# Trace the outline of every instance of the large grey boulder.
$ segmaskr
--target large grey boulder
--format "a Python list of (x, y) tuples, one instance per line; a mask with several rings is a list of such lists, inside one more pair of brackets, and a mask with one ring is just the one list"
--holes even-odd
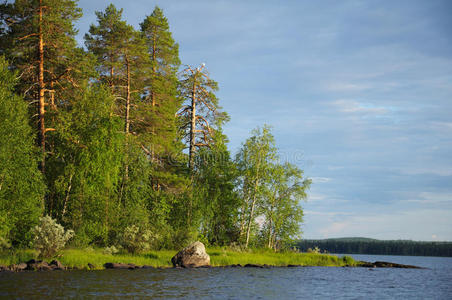
[(206, 252), (204, 244), (198, 241), (191, 244), (177, 253), (171, 260), (174, 267), (183, 267), (185, 268), (210, 266), (210, 256)]

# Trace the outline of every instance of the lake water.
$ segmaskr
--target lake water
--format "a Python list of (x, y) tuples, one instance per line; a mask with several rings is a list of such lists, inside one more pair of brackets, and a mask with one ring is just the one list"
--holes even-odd
[(39, 298), (57, 299), (62, 298), (102, 298), (106, 299), (122, 297), (131, 298), (146, 298), (229, 299), (290, 299), (297, 298), (372, 299), (452, 299), (452, 258), (366, 255), (350, 255), (359, 260), (372, 261), (388, 261), (396, 263), (417, 265), (428, 269), (383, 269), (320, 267), (283, 268), (258, 269), (254, 268), (170, 269), (111, 270), (91, 271), (0, 273), (0, 299), (20, 298), (24, 299)]

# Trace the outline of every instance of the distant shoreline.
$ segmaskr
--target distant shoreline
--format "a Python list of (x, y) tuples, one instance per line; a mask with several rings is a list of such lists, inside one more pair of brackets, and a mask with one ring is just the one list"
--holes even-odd
[(302, 251), (307, 251), (309, 248), (314, 249), (316, 246), (321, 252), (325, 251), (329, 253), (342, 253), (355, 254), (378, 255), (421, 256), (444, 257), (452, 257), (452, 242), (432, 242), (422, 241), (400, 240), (381, 240), (366, 238), (330, 238), (332, 239), (310, 240), (302, 240), (297, 243), (297, 247)]

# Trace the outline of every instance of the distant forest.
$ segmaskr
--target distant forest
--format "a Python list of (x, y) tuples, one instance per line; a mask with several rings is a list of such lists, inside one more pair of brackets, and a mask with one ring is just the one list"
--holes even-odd
[(297, 243), (297, 247), (302, 251), (308, 251), (308, 249), (315, 249), (317, 246), (322, 252), (326, 251), (330, 253), (359, 254), (399, 255), (420, 256), (435, 256), (452, 257), (452, 242), (431, 242), (404, 240), (381, 240), (365, 238), (336, 238), (334, 239), (312, 240), (302, 240)]

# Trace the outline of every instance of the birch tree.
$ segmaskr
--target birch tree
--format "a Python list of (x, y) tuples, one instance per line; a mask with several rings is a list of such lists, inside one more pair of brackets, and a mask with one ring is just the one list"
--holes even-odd
[(245, 249), (249, 246), (251, 229), (255, 224), (256, 212), (256, 208), (261, 206), (263, 202), (264, 190), (265, 184), (269, 181), (271, 166), (277, 158), (277, 155), (274, 138), (270, 131), (269, 125), (262, 128), (258, 128), (252, 131), (252, 136), (246, 140), (236, 157), (236, 161), (240, 175), (238, 183), (242, 199), (242, 204), (240, 212), (240, 236), (245, 235)]
[(262, 212), (265, 217), (265, 221), (262, 230), (267, 247), (275, 250), (283, 245), (300, 238), (301, 233), (301, 229), (300, 225), (303, 220), (303, 211), (300, 205), (300, 201), (305, 200), (307, 196), (306, 192), (310, 185), (311, 181), (303, 177), (303, 171), (294, 165), (287, 162), (283, 164), (278, 163), (271, 166), (269, 180), (265, 188), (264, 199), (262, 206)]
[(7, 61), (0, 55), (0, 183), (0, 241), (5, 238), (11, 241), (14, 246), (20, 244), (26, 247), (29, 240), (28, 232), (38, 221), (43, 211), (43, 204), (45, 187), (42, 174), (38, 170), (39, 153), (34, 145), (34, 134), (28, 122), (27, 104), (22, 98), (14, 94), (14, 87), (17, 82), (17, 74), (9, 71)]

